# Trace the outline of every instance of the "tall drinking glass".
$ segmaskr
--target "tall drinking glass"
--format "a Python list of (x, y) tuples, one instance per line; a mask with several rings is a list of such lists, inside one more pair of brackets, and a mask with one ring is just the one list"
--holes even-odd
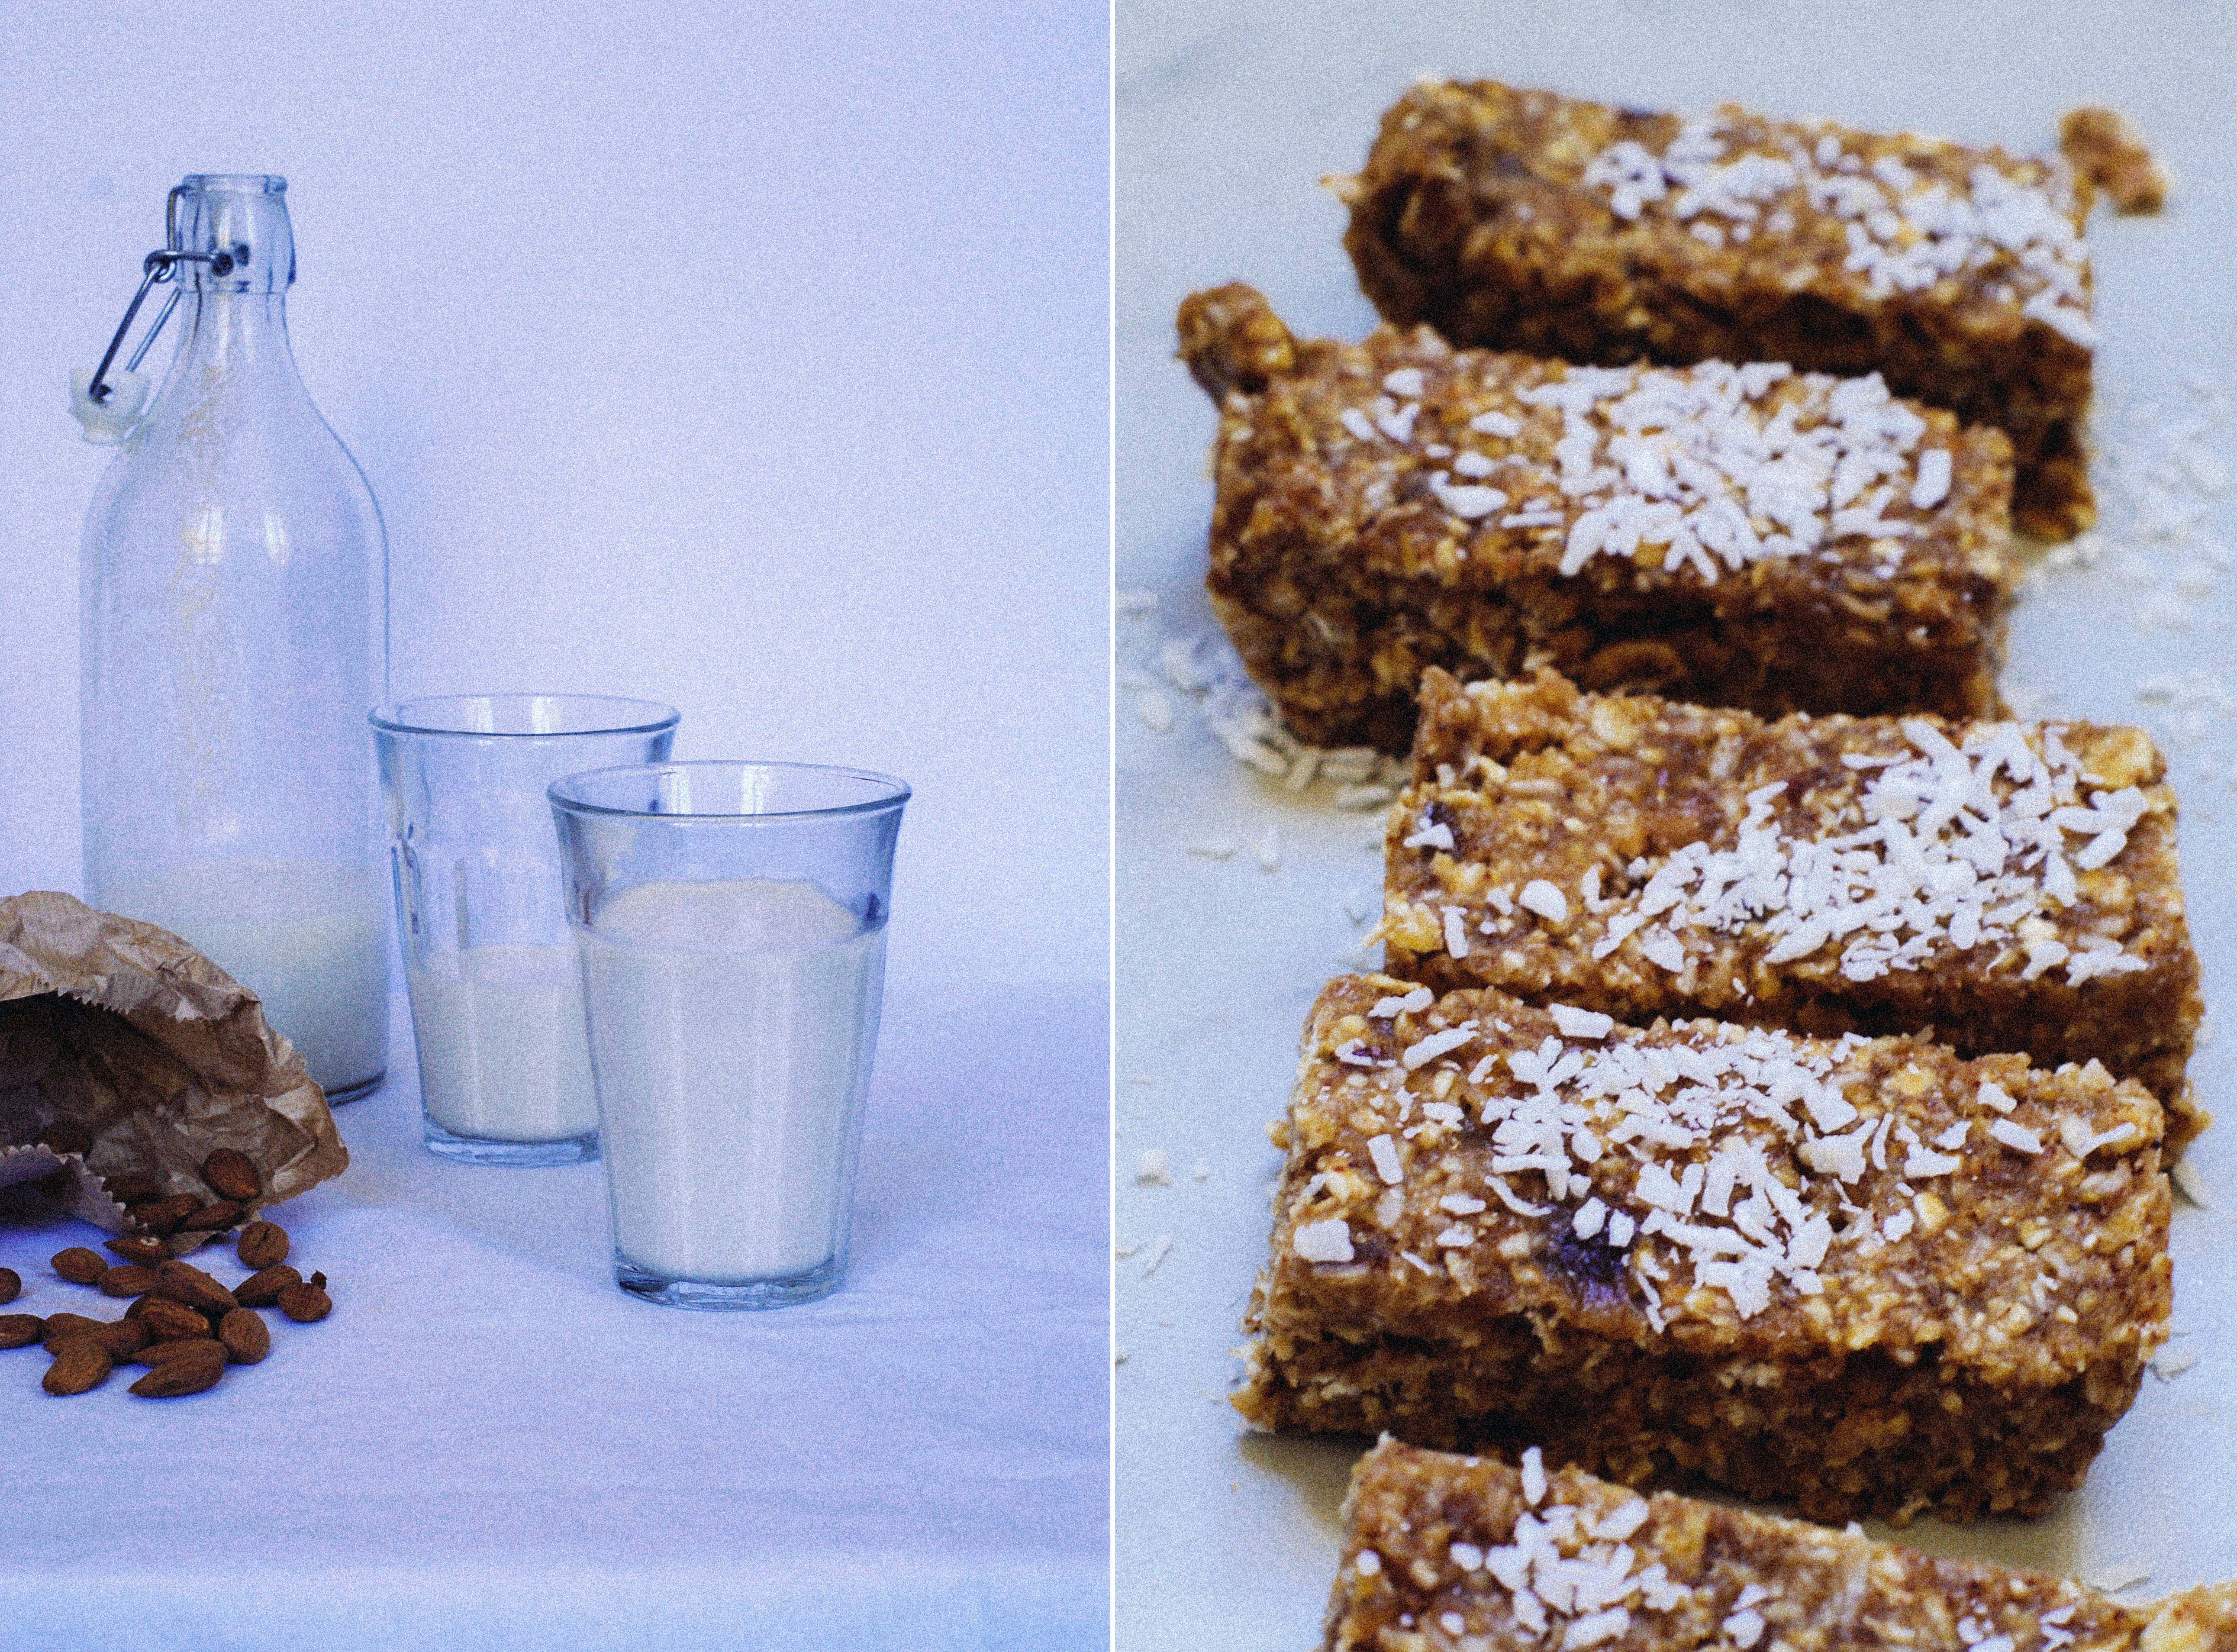
[(846, 1266), (853, 1176), (880, 1014), (894, 852), (908, 787), (888, 776), (835, 768), (779, 763), (694, 763), (615, 769), (570, 776), (549, 789), (567, 877), (565, 910), (579, 950), (619, 1285), (656, 1302), (693, 1308), (766, 1308), (815, 1299), (836, 1287)]
[(597, 1154), (597, 1114), (584, 1031), (579, 973), (564, 917), (559, 850), (544, 793), (551, 780), (592, 764), (664, 761), (670, 752), (679, 714), (666, 704), (607, 697), (511, 694), (415, 699), (372, 713), (388, 821), (390, 856), (421, 1080), (426, 1145), (439, 1155), (472, 1163), (523, 1166), (575, 1162)]

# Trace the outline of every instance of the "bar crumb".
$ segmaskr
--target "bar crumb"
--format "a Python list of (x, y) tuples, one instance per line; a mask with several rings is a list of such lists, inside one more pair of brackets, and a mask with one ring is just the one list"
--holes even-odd
[(2122, 113), (2101, 105), (2084, 105), (2069, 111), (2060, 122), (2060, 149), (2076, 172), (2103, 190), (2119, 214), (2153, 215), (2161, 211), (2173, 188), (2173, 175), (2150, 149), (2140, 129)]

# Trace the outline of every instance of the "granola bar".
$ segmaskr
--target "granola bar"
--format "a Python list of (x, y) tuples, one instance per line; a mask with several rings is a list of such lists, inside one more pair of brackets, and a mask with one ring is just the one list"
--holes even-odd
[(1386, 1441), (1356, 1464), (1345, 1506), (1349, 1529), (1325, 1622), (1323, 1652), (1672, 1652), (1728, 1646), (1739, 1652), (1857, 1652), (1871, 1647), (1946, 1652), (2227, 1652), (2237, 1648), (2237, 1583), (2195, 1588), (2150, 1607), (2131, 1607), (2067, 1580), (1983, 1563), (1937, 1559), (1893, 1543), (1661, 1493), (1650, 1497), (1574, 1470), (1451, 1456)]
[(1274, 1139), (1286, 1152), (1269, 1260), (1249, 1310), (1248, 1376), (1233, 1403), (1263, 1427), (1390, 1433), (1437, 1447), (1542, 1445), (1548, 1457), (1630, 1483), (1710, 1482), (1824, 1519), (2042, 1511), (2053, 1493), (2076, 1486), (2167, 1333), (2171, 1303), (2161, 1108), (2148, 1090), (2090, 1065), (2047, 1073), (2011, 1054), (1967, 1061), (1924, 1039), (1818, 1039), (1706, 1021), (1634, 1028), (1569, 1005), (1534, 1009), (1494, 990), (1446, 995), (1386, 975), (1331, 981), (1311, 1012), (1290, 1108)]
[(1428, 329), (1380, 328), (1361, 345), (1295, 340), (1257, 291), (1234, 285), (1191, 296), (1179, 313), (1183, 358), (1221, 406), (1208, 590), (1245, 664), (1297, 734), (1315, 743), (1407, 748), (1420, 674), (1432, 664), (1468, 677), (1506, 677), (1548, 664), (1596, 689), (1633, 688), (1759, 710), (1990, 712), (2014, 568), (2006, 555), (2010, 451), (2002, 433), (1890, 397), (1877, 378), (1842, 380), (1772, 366), (1590, 368), (1447, 346)]
[(1418, 83), (1387, 112), (1363, 170), (1336, 186), (1351, 211), (1345, 241), (1367, 294), (1388, 320), (1430, 323), (1452, 341), (1589, 362), (1772, 360), (1846, 374), (1880, 371), (1894, 389), (2009, 433), (2019, 460), (2015, 518), (2028, 532), (2062, 539), (2089, 526), (2095, 515), (2080, 435), (2092, 377), (2091, 268), (2081, 231), (2093, 190), (2057, 157), (2023, 158), (1923, 135), (1863, 134), (1822, 120), (1776, 120), (1732, 106), (1693, 117), (1628, 110), (1501, 84)]
[(1655, 699), (1587, 695), (1549, 671), (1525, 683), (1462, 684), (1434, 671), (1425, 680), (1412, 782), (1389, 817), (1384, 934), (1388, 968), (1439, 988), (1492, 984), (1537, 1002), (1557, 999), (1642, 1024), (1660, 1015), (1704, 1015), (1815, 1033), (1935, 1031), (1964, 1054), (2022, 1051), (2040, 1066), (2094, 1060), (2148, 1085), (2170, 1109), (2171, 1160), (2204, 1123), (2183, 1076), (2202, 1008), (2176, 867), (2176, 805), (2159, 753), (2141, 730), (2083, 724), (1945, 723), (1937, 718), (1760, 717)]

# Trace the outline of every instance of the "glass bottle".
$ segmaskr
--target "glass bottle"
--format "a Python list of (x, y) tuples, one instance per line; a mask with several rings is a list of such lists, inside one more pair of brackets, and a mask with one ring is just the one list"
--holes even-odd
[(293, 362), (284, 316), (294, 254), (281, 177), (197, 175), (174, 191), (171, 238), (184, 323), (168, 374), (102, 479), (87, 519), (82, 556), (82, 726), (85, 874), (90, 903), (176, 931), (261, 996), (273, 1027), (293, 1041), (333, 1100), (365, 1094), (385, 1075), (388, 1020), (386, 918), (378, 873), (374, 778), (365, 714), (387, 698), (386, 549), (379, 509), (360, 470), (307, 395)]

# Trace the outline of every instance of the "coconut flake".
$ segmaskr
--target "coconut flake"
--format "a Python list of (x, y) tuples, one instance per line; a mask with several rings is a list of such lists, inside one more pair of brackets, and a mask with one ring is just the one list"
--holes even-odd
[(1469, 1022), (1458, 1027), (1428, 1034), (1409, 1047), (1402, 1056), (1402, 1064), (1407, 1071), (1414, 1071), (1439, 1057), (1469, 1042), (1476, 1034), (1475, 1024)]
[(2036, 1133), (2008, 1119), (2000, 1118), (1990, 1122), (1987, 1133), (1998, 1142), (2016, 1151), (2027, 1154), (2040, 1154), (2043, 1150), (2041, 1140)]
[(1580, 1652), (1620, 1636), (1629, 1627), (1630, 1613), (1627, 1609), (1618, 1606), (1574, 1619), (1566, 1626), (1561, 1642), (1561, 1652)]
[(1765, 1623), (1761, 1616), (1752, 1609), (1744, 1609), (1730, 1614), (1723, 1620), (1720, 1627), (1725, 1635), (1740, 1652), (1749, 1652), (1764, 1633)]
[(1535, 879), (1526, 883), (1517, 897), (1518, 905), (1555, 925), (1565, 923), (1569, 916), (1568, 902), (1561, 891), (1547, 880)]
[(1914, 1145), (1908, 1149), (1903, 1173), (1906, 1178), (1917, 1179), (1950, 1174), (1961, 1168), (1963, 1161), (1961, 1156), (1937, 1153), (1923, 1146)]
[(1435, 993), (1429, 987), (1418, 987), (1402, 995), (1386, 995), (1377, 999), (1369, 1012), (1371, 1018), (1381, 1019), (1393, 1018), (1401, 1014), (1416, 1014), (1429, 1008), (1435, 1001)]
[(1610, 1015), (1558, 1003), (1548, 1005), (1548, 1010), (1559, 1031), (1564, 1037), (1593, 1040), (1604, 1039), (1614, 1028), (1614, 1019)]
[(1292, 1249), (1298, 1257), (1311, 1263), (1349, 1263), (1354, 1259), (1355, 1253), (1348, 1223), (1341, 1218), (1332, 1218), (1300, 1226), (1293, 1232)]

